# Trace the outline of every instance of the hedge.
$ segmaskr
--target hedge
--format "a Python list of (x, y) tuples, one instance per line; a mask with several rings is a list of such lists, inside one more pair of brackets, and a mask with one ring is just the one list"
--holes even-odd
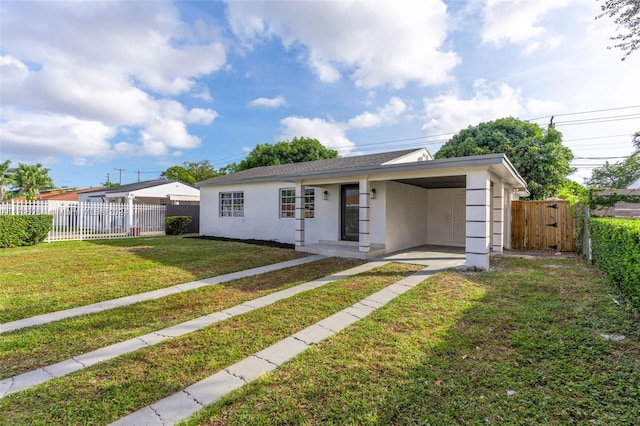
[(613, 283), (619, 287), (635, 307), (640, 308), (640, 220), (605, 218), (590, 218), (589, 223), (593, 260), (606, 274)]
[(172, 216), (165, 219), (165, 229), (167, 235), (179, 235), (184, 234), (188, 231), (191, 220), (192, 220), (190, 216)]
[(0, 248), (33, 245), (44, 241), (52, 227), (53, 215), (0, 215)]

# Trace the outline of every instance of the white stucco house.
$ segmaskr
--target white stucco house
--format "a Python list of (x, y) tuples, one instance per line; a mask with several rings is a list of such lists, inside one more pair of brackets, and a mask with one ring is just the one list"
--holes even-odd
[(179, 204), (198, 204), (200, 199), (200, 190), (193, 186), (177, 181), (162, 179), (153, 180), (121, 185), (116, 187), (104, 188), (93, 191), (83, 193), (78, 195), (78, 201), (83, 202), (96, 202), (103, 203), (107, 202), (160, 205)]
[(256, 168), (210, 179), (196, 184), (200, 189), (200, 234), (204, 236), (269, 240), (294, 244), (299, 251), (366, 259), (412, 247), (428, 245), (464, 247), (467, 266), (488, 270), (490, 252), (510, 248), (510, 201), (528, 195), (525, 182), (504, 154), (497, 154), (435, 160), (426, 149), (408, 150)]

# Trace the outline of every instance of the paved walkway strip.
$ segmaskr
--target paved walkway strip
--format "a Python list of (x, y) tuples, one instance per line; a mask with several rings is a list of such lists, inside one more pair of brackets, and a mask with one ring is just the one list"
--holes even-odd
[(155, 345), (163, 341), (184, 335), (197, 330), (259, 308), (267, 306), (305, 291), (315, 289), (340, 279), (364, 272), (388, 263), (387, 261), (374, 261), (343, 271), (260, 297), (212, 314), (200, 317), (131, 339), (121, 342), (45, 367), (5, 379), (0, 380), (0, 398), (8, 394), (20, 391), (72, 373), (96, 364), (137, 350), (146, 347)]
[(221, 371), (163, 399), (141, 409), (111, 424), (121, 426), (155, 425), (160, 426), (172, 425), (188, 418), (201, 409), (216, 402), (224, 396), (263, 375), (274, 370), (287, 361), (308, 349), (311, 345), (316, 344), (369, 315), (395, 298), (416, 286), (439, 270), (432, 267), (428, 267), (391, 285), (295, 334), (284, 339), (279, 342), (236, 363)]
[(152, 291), (105, 301), (70, 309), (45, 314), (0, 324), (0, 334), (11, 331), (61, 320), (72, 317), (104, 311), (145, 301), (157, 299), (170, 295), (207, 286), (247, 277), (316, 261), (326, 256), (314, 255), (278, 263), (222, 275), (206, 279), (194, 281)]

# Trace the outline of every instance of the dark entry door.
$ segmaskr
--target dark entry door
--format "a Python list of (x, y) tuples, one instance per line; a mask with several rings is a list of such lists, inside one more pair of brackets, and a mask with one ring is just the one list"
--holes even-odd
[(341, 193), (341, 240), (358, 241), (359, 239), (359, 185), (343, 185)]

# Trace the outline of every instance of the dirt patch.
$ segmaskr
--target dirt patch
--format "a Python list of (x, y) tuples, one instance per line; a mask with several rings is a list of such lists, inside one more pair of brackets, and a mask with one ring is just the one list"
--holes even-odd
[(255, 245), (287, 249), (296, 249), (294, 244), (283, 243), (274, 241), (265, 240), (247, 239), (238, 239), (222, 237), (208, 236), (189, 236), (184, 238), (190, 238), (208, 240), (223, 241), (234, 242), (238, 242)]
[(574, 252), (556, 252), (552, 251), (532, 250), (505, 250), (502, 254), (497, 254), (494, 256), (511, 257), (518, 257), (526, 259), (545, 259), (551, 258), (572, 259), (577, 258), (578, 254)]

